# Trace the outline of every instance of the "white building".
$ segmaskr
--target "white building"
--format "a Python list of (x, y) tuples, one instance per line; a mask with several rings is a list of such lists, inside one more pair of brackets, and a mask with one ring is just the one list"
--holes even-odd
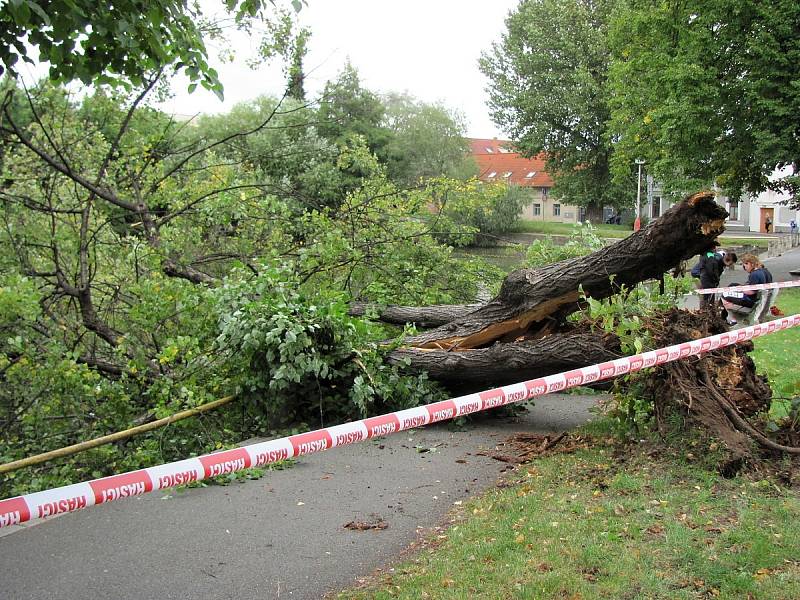
[[(770, 233), (785, 233), (790, 231), (790, 224), (793, 219), (800, 227), (800, 211), (792, 209), (783, 203), (789, 199), (789, 194), (766, 191), (756, 195), (745, 195), (738, 201), (719, 195), (717, 201), (730, 213), (725, 226), (728, 231), (766, 232), (766, 221), (768, 216), (771, 220)], [(663, 195), (659, 183), (648, 176), (647, 181), (647, 202), (642, 208), (642, 216), (651, 220), (658, 217), (672, 205)], [(792, 174), (791, 166), (777, 171), (769, 178), (772, 182)]]
[[(797, 224), (800, 219), (800, 211), (792, 209), (784, 203), (790, 198), (786, 192), (765, 191), (755, 196), (749, 196), (739, 205), (740, 213), (747, 213), (738, 215), (747, 231), (755, 231), (766, 232), (766, 221), (768, 216), (772, 223), (770, 232), (780, 233), (790, 232), (790, 223), (793, 219)], [(785, 177), (792, 175), (792, 167), (787, 167), (781, 170), (777, 170), (770, 178), (771, 181), (776, 181)]]

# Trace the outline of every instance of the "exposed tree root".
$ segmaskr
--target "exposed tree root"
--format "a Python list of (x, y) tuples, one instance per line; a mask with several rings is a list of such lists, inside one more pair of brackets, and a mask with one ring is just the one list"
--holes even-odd
[(775, 442), (771, 440), (746, 420), (727, 399), (720, 394), (718, 389), (713, 383), (707, 382), (707, 386), (710, 392), (715, 398), (726, 415), (739, 431), (744, 432), (764, 448), (777, 451), (800, 455), (800, 447), (786, 446)]
[[(757, 447), (784, 453), (800, 454), (800, 448), (781, 444), (770, 439), (746, 419), (769, 408), (772, 394), (765, 377), (757, 375), (752, 359), (747, 355), (754, 348), (750, 341), (715, 350), (702, 356), (666, 364), (654, 369), (645, 379), (645, 386), (653, 400), (658, 426), (662, 431), (665, 427), (665, 416), (676, 409), (683, 411), (690, 421), (701, 425), (727, 448), (729, 454), (728, 463), (720, 468), (729, 474), (738, 470), (744, 463), (758, 459)], [(726, 326), (721, 316), (712, 309), (697, 314), (675, 309), (664, 316), (664, 325), (656, 339), (657, 346), (671, 345), (726, 331)]]

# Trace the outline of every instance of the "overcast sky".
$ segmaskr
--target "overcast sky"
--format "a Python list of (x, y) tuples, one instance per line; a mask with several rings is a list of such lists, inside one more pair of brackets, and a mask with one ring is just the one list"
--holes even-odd
[[(309, 0), (299, 15), (300, 23), (311, 29), (312, 34), (304, 67), (307, 77), (305, 86), (308, 96), (319, 94), (328, 80), (335, 79), (348, 58), (357, 70), (365, 87), (376, 92), (407, 92), (425, 102), (439, 102), (466, 115), (469, 137), (505, 137), (490, 120), (487, 107), (486, 80), (479, 71), (477, 61), (481, 52), (500, 39), (508, 12), (517, 6), (516, 0)], [(218, 66), (225, 89), (224, 105), (212, 94), (199, 90), (190, 95), (183, 92), (186, 84), (181, 85), (176, 98), (163, 107), (181, 114), (225, 111), (238, 102), (264, 94), (281, 95), (286, 84), (278, 67), (251, 71), (242, 61)], [(238, 56), (250, 55), (249, 40), (242, 36), (235, 41)]]

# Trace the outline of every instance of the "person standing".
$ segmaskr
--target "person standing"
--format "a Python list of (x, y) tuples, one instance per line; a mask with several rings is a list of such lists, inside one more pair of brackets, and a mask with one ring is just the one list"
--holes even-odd
[(771, 216), (767, 215), (764, 222), (765, 228), (766, 233), (769, 233), (772, 225), (772, 221)]
[[(707, 252), (700, 260), (698, 265), (699, 289), (706, 289), (719, 287), (721, 276), (725, 268), (733, 266), (737, 260), (737, 254), (719, 249), (717, 252)], [(714, 303), (714, 294), (700, 294), (700, 310)]]
[[(728, 325), (734, 325), (738, 322), (730, 313), (736, 313), (749, 314), (757, 302), (759, 293), (769, 293), (768, 290), (749, 290), (740, 292), (730, 292), (722, 295), (722, 303), (728, 314), (727, 319)], [(756, 256), (749, 254), (742, 255), (742, 263), (744, 270), (748, 273), (748, 277), (746, 285), (755, 285), (768, 283), (772, 283), (773, 279), (771, 274)]]

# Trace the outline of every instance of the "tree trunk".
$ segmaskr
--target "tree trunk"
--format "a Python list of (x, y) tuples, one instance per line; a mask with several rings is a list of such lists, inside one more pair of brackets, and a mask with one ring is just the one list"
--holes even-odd
[[(453, 319), (431, 330), (406, 339), (404, 347), (391, 353), (389, 359), (395, 362), (410, 361), (409, 370), (429, 372), (432, 378), (455, 387), (475, 385), (475, 389), (484, 389), (486, 383), (532, 378), (606, 359), (613, 350), (606, 344), (571, 338), (562, 345), (556, 339), (550, 340), (545, 336), (560, 334), (566, 316), (578, 309), (582, 290), (586, 296), (597, 299), (605, 298), (646, 280), (662, 277), (665, 272), (678, 267), (681, 261), (712, 248), (712, 243), (723, 230), (727, 213), (716, 203), (712, 191), (692, 195), (673, 207), (643, 229), (618, 242), (586, 256), (567, 260), (540, 268), (516, 270), (507, 276), (497, 297), (471, 311), (469, 305), (439, 306), (433, 311), (408, 307), (391, 307), (382, 313), (397, 321), (436, 323), (433, 314)], [(578, 351), (565, 360), (564, 352), (573, 343)]]
[(594, 200), (585, 207), (585, 219), (593, 223), (603, 223), (603, 207)]
[(373, 304), (358, 302), (351, 304), (348, 314), (352, 316), (364, 316), (371, 312), (376, 313), (379, 320), (386, 323), (398, 325), (413, 324), (418, 327), (425, 328), (438, 327), (469, 314), (482, 306), (481, 304), (450, 305), (433, 305), (424, 307), (392, 306), (383, 307)]
[(421, 351), (413, 348), (403, 348), (392, 352), (388, 359), (390, 363), (401, 364), (409, 358), (415, 370), (425, 370), (431, 378), (441, 383), (451, 391), (456, 392), (482, 390), (527, 380), (596, 363), (606, 362), (621, 356), (618, 338), (612, 334), (568, 332), (560, 335), (551, 335), (538, 340), (526, 340), (514, 343), (496, 344), (488, 348), (457, 352), (442, 350)]
[(614, 244), (603, 248), (589, 255), (563, 261), (537, 269), (523, 269), (512, 272), (506, 278), (497, 297), (471, 313), (430, 331), (408, 339), (406, 344), (421, 349), (470, 349), (484, 347), (497, 341), (510, 341), (524, 335), (534, 336), (552, 321), (562, 322), (565, 316), (577, 309), (581, 288), (587, 296), (597, 299), (605, 298), (619, 292), (622, 286), (630, 288), (642, 281), (661, 277), (666, 271), (678, 267), (680, 262), (711, 248), (714, 240), (724, 229), (724, 220), (727, 214), (714, 200), (714, 193), (706, 192), (693, 195), (675, 206), (645, 228)]
[[(683, 261), (709, 249), (724, 227), (725, 211), (715, 203), (713, 194), (705, 191), (685, 199), (641, 231), (585, 257), (576, 258), (540, 268), (514, 271), (506, 278), (497, 297), (477, 308), (466, 305), (425, 309), (389, 307), (380, 314), (395, 322), (403, 320), (433, 324), (452, 315), (452, 321), (406, 340), (406, 346), (388, 354), (390, 363), (406, 365), (411, 371), (423, 371), (450, 390), (462, 394), (528, 380), (618, 358), (621, 352), (617, 336), (582, 332), (564, 322), (564, 317), (579, 307), (581, 292), (591, 298), (604, 298), (676, 268)], [(642, 373), (638, 381), (640, 397), (651, 399), (659, 427), (672, 421), (666, 417), (677, 409), (683, 422), (699, 424), (717, 440), (722, 441), (727, 452), (719, 472), (731, 477), (748, 461), (758, 458), (756, 449), (800, 455), (800, 446), (775, 442), (746, 419), (769, 408), (772, 392), (764, 376), (759, 376), (748, 354), (753, 348), (751, 341), (717, 349), (700, 357), (668, 363)], [(656, 348), (727, 331), (727, 325), (719, 312), (709, 307), (699, 313), (674, 309), (651, 317)]]

